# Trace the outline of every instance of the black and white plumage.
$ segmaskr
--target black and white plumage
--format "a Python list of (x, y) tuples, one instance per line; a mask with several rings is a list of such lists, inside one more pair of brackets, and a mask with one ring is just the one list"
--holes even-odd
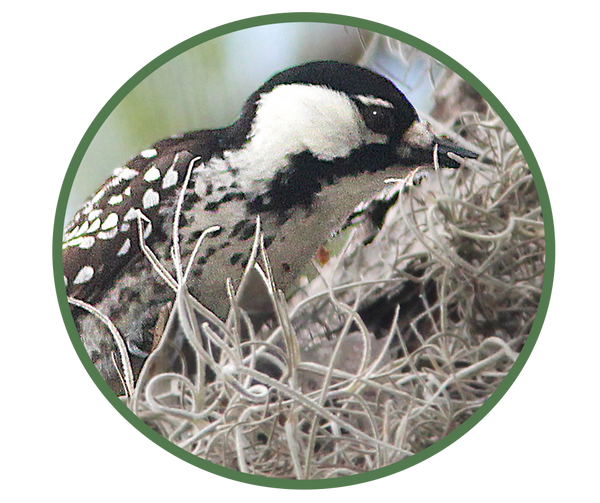
[[(161, 328), (160, 318), (175, 295), (158, 276), (140, 250), (137, 216), (140, 209), (144, 216), (144, 238), (163, 264), (173, 270), (171, 255), (173, 219), (179, 193), (192, 160), (194, 164), (181, 211), (179, 236), (183, 261), (187, 260), (200, 234), (210, 226), (220, 227), (205, 241), (187, 286), (194, 296), (224, 320), (229, 308), (225, 281), (230, 277), (236, 286), (248, 261), (257, 215), (260, 219), (276, 285), (283, 290), (289, 287), (328, 236), (338, 230), (358, 203), (380, 191), (386, 178), (403, 176), (419, 165), (432, 165), (435, 146), (440, 166), (454, 168), (459, 164), (446, 154), (452, 152), (471, 158), (474, 154), (434, 135), (402, 93), (387, 79), (362, 67), (324, 60), (291, 68), (272, 77), (247, 100), (237, 121), (224, 129), (196, 131), (160, 141), (117, 170), (66, 227), (62, 254), (67, 295), (91, 304), (111, 320), (126, 340), (137, 371)], [(73, 317), (90, 358), (116, 392), (121, 386), (111, 355), (115, 345), (102, 322), (82, 309), (73, 306)]]

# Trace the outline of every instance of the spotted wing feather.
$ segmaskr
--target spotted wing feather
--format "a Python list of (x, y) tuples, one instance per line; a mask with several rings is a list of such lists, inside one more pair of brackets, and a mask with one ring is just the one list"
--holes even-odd
[(143, 224), (146, 242), (151, 245), (155, 242), (169, 239), (163, 231), (166, 217), (173, 214), (165, 209), (172, 207), (191, 160), (196, 156), (208, 157), (215, 144), (213, 131), (188, 133), (182, 137), (163, 140), (134, 158), (124, 167), (116, 169), (113, 174), (75, 216), (65, 230), (63, 249), (63, 264), (67, 294), (90, 303), (98, 302), (128, 265), (141, 257), (136, 209), (140, 210), (149, 221)]

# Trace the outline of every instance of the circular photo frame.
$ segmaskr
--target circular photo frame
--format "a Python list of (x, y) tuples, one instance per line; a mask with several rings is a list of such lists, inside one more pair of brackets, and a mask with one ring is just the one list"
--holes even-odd
[[(407, 30), (379, 20), (348, 13), (301, 9), (260, 13), (224, 21), (179, 39), (138, 66), (107, 94), (77, 139), (58, 185), (51, 227), (51, 276), (57, 311), (69, 344), (83, 373), (123, 427), (111, 426), (120, 438), (132, 431), (152, 447), (188, 467), (221, 480), (250, 487), (280, 491), (330, 491), (370, 485), (411, 471), (447, 452), (480, 427), (502, 405), (528, 367), (548, 321), (556, 283), (558, 242), (554, 207), (546, 175), (527, 133), (508, 105), (475, 70), (433, 42)], [(163, 363), (142, 364), (161, 344), (146, 348), (123, 337), (124, 353), (142, 362), (132, 378), (133, 387), (116, 394), (90, 358), (72, 314), (77, 309), (109, 322), (112, 314), (65, 293), (65, 274), (59, 251), (91, 241), (90, 205), (84, 223), (70, 224), (98, 186), (127, 181), (128, 159), (157, 156), (156, 142), (190, 131), (219, 129), (235, 122), (247, 97), (278, 71), (319, 60), (357, 64), (385, 77), (402, 91), (435, 135), (463, 149), (445, 153), (446, 143), (439, 142), (431, 167), (381, 185), (382, 194), (369, 204), (356, 205), (336, 237), (318, 250), (312, 261), (317, 272), (302, 272), (296, 289), (281, 296), (271, 281), (271, 268), (288, 264), (269, 262), (269, 237), (253, 224), (246, 229), (250, 249), (245, 266), (255, 259), (277, 314), (277, 322), (266, 322), (268, 333), (247, 333), (238, 347), (241, 360), (223, 360), (212, 377), (203, 376), (202, 387), (184, 370), (167, 387), (183, 382), (180, 400), (161, 401), (165, 369)], [(253, 354), (268, 341), (273, 360), (286, 362), (283, 371), (273, 374), (257, 366)], [(195, 302), (174, 294), (169, 309), (179, 308), (178, 323), (170, 320), (168, 311), (161, 311), (164, 335), (172, 322), (184, 325), (185, 311)], [(385, 99), (361, 94), (357, 107), (389, 107)], [(204, 339), (219, 335), (217, 328), (200, 324), (195, 328)], [(144, 236), (144, 217), (141, 212), (128, 221)], [(249, 304), (235, 298), (240, 285), (232, 286), (233, 305), (245, 313)], [(70, 282), (85, 283), (91, 275), (82, 266)], [(140, 177), (167, 176), (149, 163)], [(112, 221), (106, 216), (97, 226), (108, 236)], [(244, 324), (243, 313), (224, 330)], [(442, 162), (456, 162), (460, 169), (446, 169)], [(189, 180), (199, 167), (189, 162)], [(210, 236), (195, 234), (210, 248)], [(278, 343), (268, 338), (279, 329)], [(136, 395), (135, 387), (142, 383), (147, 387)], [(149, 191), (143, 205), (151, 208)], [(372, 128), (386, 131), (380, 121)], [(169, 271), (176, 284), (182, 278)], [(112, 358), (120, 365), (118, 350)], [(202, 347), (194, 356), (203, 359)]]

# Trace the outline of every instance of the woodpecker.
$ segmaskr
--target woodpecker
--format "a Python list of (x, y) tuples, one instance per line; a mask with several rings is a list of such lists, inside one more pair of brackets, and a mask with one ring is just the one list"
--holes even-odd
[[(288, 69), (273, 76), (247, 99), (236, 122), (222, 129), (193, 131), (159, 141), (118, 169), (77, 213), (64, 231), (63, 264), (67, 295), (91, 305), (110, 320), (123, 336), (137, 373), (160, 332), (165, 309), (175, 296), (154, 270), (140, 248), (140, 238), (151, 248), (162, 264), (172, 271), (173, 219), (179, 206), (179, 240), (183, 262), (189, 258), (200, 235), (209, 227), (218, 226), (204, 241), (187, 284), (190, 293), (222, 319), (226, 319), (230, 305), (226, 287), (228, 277), (238, 285), (250, 254), (258, 216), (276, 287), (288, 290), (322, 243), (342, 225), (359, 203), (380, 191), (388, 178), (405, 176), (417, 167), (437, 163), (440, 167), (457, 168), (459, 164), (449, 153), (473, 159), (476, 155), (433, 133), (401, 91), (385, 77), (356, 65), (330, 61), (315, 61)], [(83, 308), (72, 306), (72, 315), (89, 356), (115, 393), (121, 391), (121, 383), (113, 361), (114, 343), (105, 325)]]

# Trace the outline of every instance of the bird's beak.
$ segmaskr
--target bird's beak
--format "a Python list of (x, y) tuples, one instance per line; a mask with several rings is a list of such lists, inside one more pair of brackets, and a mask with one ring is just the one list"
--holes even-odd
[(449, 152), (455, 154), (463, 158), (472, 159), (478, 158), (478, 154), (474, 152), (461, 147), (447, 138), (436, 136), (433, 141), (434, 145), (434, 150), (437, 145), (437, 154), (440, 167), (452, 168), (456, 168), (460, 167), (460, 163), (448, 156)]
[(434, 135), (429, 124), (423, 121), (416, 121), (405, 134), (402, 143), (398, 149), (397, 152), (402, 164), (407, 165), (429, 165), (437, 163), (440, 167), (454, 169), (460, 167), (460, 163), (447, 155), (451, 153), (459, 156), (463, 158), (476, 159), (478, 154), (465, 148), (461, 147), (452, 141), (444, 137)]

